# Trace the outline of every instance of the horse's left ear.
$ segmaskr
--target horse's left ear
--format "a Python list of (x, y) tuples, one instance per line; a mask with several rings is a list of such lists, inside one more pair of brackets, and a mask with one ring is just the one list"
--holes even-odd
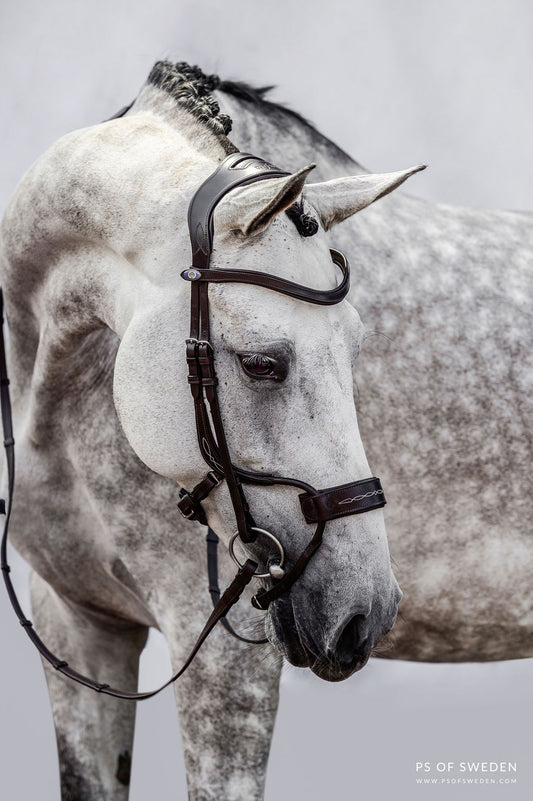
[(306, 179), (309, 173), (317, 165), (311, 164), (296, 173), (283, 177), (262, 180), (236, 189), (231, 192), (219, 203), (215, 213), (215, 230), (240, 231), (247, 236), (253, 235), (264, 231), (275, 217), (294, 203), (301, 193)]
[(340, 222), (396, 189), (409, 177), (419, 171), (425, 169), (426, 165), (420, 165), (403, 171), (381, 174), (364, 174), (313, 184), (306, 185), (304, 196), (319, 214), (323, 226), (325, 230)]

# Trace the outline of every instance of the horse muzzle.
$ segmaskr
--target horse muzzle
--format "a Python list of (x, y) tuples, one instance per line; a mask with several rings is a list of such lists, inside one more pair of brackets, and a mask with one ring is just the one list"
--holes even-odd
[(311, 611), (306, 614), (299, 609), (296, 613), (292, 600), (283, 597), (270, 607), (267, 625), (267, 635), (270, 641), (293, 666), (307, 667), (320, 678), (333, 682), (342, 681), (363, 668), (380, 639), (391, 630), (396, 619), (398, 606), (402, 595), (396, 583), (387, 610), (380, 610), (381, 603), (349, 613), (338, 626), (332, 628), (321, 613), (313, 614), (312, 605), (300, 605)]

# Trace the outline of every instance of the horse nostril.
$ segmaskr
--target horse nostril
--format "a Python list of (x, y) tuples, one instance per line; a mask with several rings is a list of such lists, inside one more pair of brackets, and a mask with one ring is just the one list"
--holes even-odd
[(363, 644), (366, 639), (366, 633), (362, 633), (363, 625), (367, 618), (367, 615), (363, 614), (353, 616), (344, 628), (338, 639), (333, 651), (336, 660), (340, 663), (348, 664), (352, 662), (357, 651)]

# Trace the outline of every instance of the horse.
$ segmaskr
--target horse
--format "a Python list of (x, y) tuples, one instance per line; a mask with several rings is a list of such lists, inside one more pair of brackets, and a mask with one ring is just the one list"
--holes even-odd
[[(211, 338), (215, 354), (222, 432), (216, 429), (217, 458), (209, 452), (206, 417), (197, 443), (198, 412), (190, 399), (183, 345), (187, 337), (191, 290), (178, 273), (190, 261), (186, 218), (192, 195), (219, 164), (238, 150), (227, 137), (229, 123), (194, 72), (159, 62), (126, 115), (66, 136), (54, 145), (24, 176), (2, 223), (2, 283), (10, 331), (9, 356), (18, 468), (12, 523), (13, 542), (32, 567), (31, 592), (36, 628), (59, 660), (44, 660), (57, 734), (63, 799), (127, 799), (135, 706), (110, 695), (108, 681), (135, 692), (139, 657), (151, 626), (166, 636), (174, 663), (183, 662), (208, 613), (209, 598), (199, 577), (203, 556), (198, 523), (178, 523), (175, 501), (206, 483), (204, 459), (226, 478), (201, 496), (201, 515), (227, 545), (234, 541), (236, 509), (229, 470), (219, 468), (226, 437), (233, 462), (249, 472), (304, 476), (306, 483), (348, 492), (371, 474), (357, 427), (352, 369), (364, 335), (361, 320), (351, 303), (335, 303), (324, 308), (269, 291), (275, 280), (322, 298), (336, 293), (336, 263), (342, 267), (346, 292), (348, 270), (339, 253), (333, 259), (326, 230), (393, 190), (418, 169), (308, 184), (309, 201), (301, 197), (311, 166), (232, 189), (215, 207), (211, 265), (219, 276), (233, 269), (269, 273), (267, 285), (212, 285), (209, 291)], [(176, 686), (191, 799), (261, 798), (277, 699), (282, 657), (330, 681), (340, 681), (365, 665), (375, 644), (393, 627), (401, 593), (391, 567), (381, 502), (357, 516), (331, 515), (325, 540), (290, 587), (260, 615), (240, 610), (233, 619), (268, 636), (267, 644), (233, 643), (223, 629), (214, 632)], [(271, 531), (293, 573), (309, 544), (309, 524), (296, 514), (294, 489), (278, 481), (246, 488), (246, 512)], [(244, 540), (247, 552), (266, 565), (266, 583), (284, 573), (281, 564), (269, 565), (263, 543)], [(93, 678), (98, 695), (60, 675), (70, 667)], [(358, 499), (343, 496), (340, 502), (352, 506)]]
[[(15, 545), (32, 565), (32, 596), (36, 626), (57, 652), (95, 677), (136, 689), (138, 659), (150, 625), (159, 628), (168, 639), (173, 663), (180, 664), (210, 610), (199, 576), (203, 558), (201, 528), (175, 519), (176, 487), (192, 487), (204, 469), (196, 444), (181, 344), (187, 335), (187, 294), (176, 273), (188, 262), (184, 217), (192, 192), (233, 147), (227, 136), (233, 119), (232, 142), (294, 172), (291, 189), (283, 178), (231, 192), (215, 214), (214, 259), (217, 267), (250, 266), (317, 287), (332, 287), (329, 242), (356, 256), (355, 279), (349, 303), (323, 311), (250, 287), (211, 287), (210, 294), (224, 424), (235, 462), (256, 470), (301, 475), (320, 486), (370, 474), (365, 450), (384, 478), (390, 546), (405, 600), (390, 639), (400, 593), (391, 569), (381, 510), (330, 522), (324, 543), (290, 593), (290, 604), (274, 604), (264, 618), (240, 607), (232, 615), (243, 631), (268, 634), (270, 645), (245, 646), (216, 629), (176, 688), (191, 799), (261, 798), (283, 657), (334, 681), (362, 668), (377, 642), (384, 657), (444, 661), (530, 656), (526, 473), (529, 355), (524, 317), (532, 234), (530, 216), (438, 207), (389, 192), (413, 172), (372, 177), (295, 113), (270, 103), (264, 93), (202, 74), (199, 69), (159, 62), (126, 116), (61, 139), (26, 176), (7, 211), (2, 228), (2, 277), (10, 329), (10, 357), (19, 465), (12, 526)], [(135, 706), (84, 691), (46, 667), (57, 732), (63, 799), (127, 798)], [(304, 546), (309, 532), (295, 515), (294, 493), (281, 488), (246, 488), (255, 518), (278, 533), (291, 558)], [(209, 522), (227, 544), (233, 531), (231, 503), (222, 485), (204, 502)], [(320, 221), (319, 233), (303, 238), (284, 207)], [(265, 358), (288, 367), (288, 381), (257, 380)], [(308, 161), (316, 161), (318, 183), (306, 184)], [(513, 465), (513, 482), (501, 478)], [(259, 215), (259, 229), (245, 231)], [(369, 327), (365, 335), (356, 307)]]

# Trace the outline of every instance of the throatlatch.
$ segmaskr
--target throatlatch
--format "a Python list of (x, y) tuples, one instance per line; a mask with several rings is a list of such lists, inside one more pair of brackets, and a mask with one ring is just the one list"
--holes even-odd
[[(270, 588), (261, 587), (251, 601), (261, 611), (288, 590), (301, 574), (321, 543), (326, 522), (339, 517), (361, 513), (384, 506), (385, 500), (379, 479), (374, 477), (323, 490), (315, 490), (311, 485), (297, 479), (251, 472), (233, 465), (221, 418), (217, 392), (217, 379), (213, 346), (210, 340), (208, 283), (238, 282), (263, 287), (302, 301), (322, 305), (337, 304), (345, 298), (349, 289), (349, 265), (343, 254), (335, 250), (330, 251), (333, 263), (341, 270), (341, 281), (335, 289), (327, 291), (317, 290), (261, 272), (242, 270), (210, 268), (213, 234), (213, 212), (219, 201), (235, 187), (288, 174), (259, 158), (245, 153), (234, 153), (226, 158), (199, 188), (190, 203), (188, 216), (193, 265), (180, 274), (191, 286), (191, 321), (190, 336), (186, 343), (186, 357), (189, 371), (188, 379), (193, 397), (199, 450), (211, 470), (191, 491), (181, 490), (178, 507), (185, 518), (207, 525), (207, 518), (201, 503), (221, 481), (226, 480), (235, 514), (237, 529), (232, 540), (232, 548), (237, 537), (245, 544), (253, 543), (259, 534), (274, 542), (277, 552), (266, 573), (259, 575), (273, 582)], [(258, 563), (251, 559), (246, 560), (224, 593), (220, 596), (216, 565), (217, 536), (210, 529), (207, 536), (209, 589), (215, 607), (181, 669), (158, 689), (143, 693), (123, 691), (96, 681), (76, 671), (49, 650), (24, 614), (11, 580), (7, 554), (8, 529), (11, 516), (15, 477), (15, 454), (3, 326), (0, 339), (0, 398), (8, 479), (8, 498), (3, 510), (5, 517), (1, 547), (1, 567), (10, 600), (22, 626), (42, 656), (59, 672), (71, 679), (98, 692), (127, 700), (144, 700), (155, 695), (182, 675), (219, 619), (233, 635), (246, 642), (267, 642), (249, 640), (233, 631), (225, 617), (251, 580), (258, 576)], [(299, 499), (306, 522), (316, 524), (316, 529), (306, 548), (286, 570), (284, 549), (275, 535), (258, 528), (250, 512), (243, 488), (244, 484), (292, 486), (302, 491)], [(3, 299), (0, 290), (0, 313), (3, 321)]]

